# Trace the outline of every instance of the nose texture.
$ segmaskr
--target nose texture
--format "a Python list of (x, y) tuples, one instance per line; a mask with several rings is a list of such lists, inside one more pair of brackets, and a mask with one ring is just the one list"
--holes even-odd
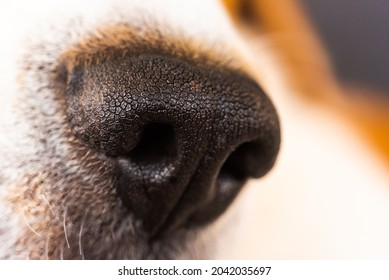
[(247, 179), (261, 177), (270, 170), (274, 163), (279, 149), (280, 135), (277, 115), (270, 101), (258, 85), (246, 75), (238, 71), (202, 65), (169, 56), (154, 54), (141, 54), (107, 60), (99, 63), (75, 67), (68, 75), (66, 89), (68, 105), (67, 111), (72, 132), (85, 144), (95, 151), (113, 160), (117, 166), (117, 187), (119, 195), (129, 211), (142, 221), (145, 229), (151, 236), (180, 227), (193, 227), (208, 223), (220, 215), (234, 199)]

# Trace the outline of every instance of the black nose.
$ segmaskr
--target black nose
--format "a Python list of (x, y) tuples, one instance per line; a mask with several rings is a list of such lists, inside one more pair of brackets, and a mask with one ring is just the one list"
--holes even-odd
[(247, 179), (262, 177), (273, 165), (279, 148), (280, 136), (278, 119), (274, 107), (259, 86), (245, 74), (219, 66), (199, 65), (193, 62), (162, 55), (143, 54), (109, 59), (76, 67), (68, 74), (67, 85), (68, 115), (73, 132), (90, 148), (113, 159), (118, 166), (117, 183), (118, 191), (124, 203), (135, 216), (142, 220), (145, 229), (152, 235), (162, 230), (200, 225), (211, 221), (220, 215), (234, 199)]

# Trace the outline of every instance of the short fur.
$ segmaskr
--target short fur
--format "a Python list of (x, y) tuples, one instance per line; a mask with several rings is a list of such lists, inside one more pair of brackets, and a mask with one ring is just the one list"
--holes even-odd
[[(328, 81), (327, 65), (323, 62), (311, 69), (300, 70), (286, 60), (294, 55), (286, 42), (279, 44), (276, 35), (290, 28), (298, 34), (300, 26), (285, 21), (288, 17), (278, 15), (302, 15), (288, 5), (277, 6), (278, 1), (259, 0), (262, 31), (246, 36), (238, 33), (221, 4), (211, 0), (117, 1), (26, 1), (0, 3), (0, 116), (0, 259), (83, 259), (251, 258), (387, 258), (389, 250), (387, 214), (389, 210), (388, 171), (346, 118), (331, 109), (327, 102), (313, 102), (308, 96), (312, 88), (335, 91), (333, 81)], [(102, 161), (73, 134), (66, 117), (65, 101), (58, 92), (58, 81), (65, 72), (80, 64), (98, 63), (118, 51), (124, 50), (138, 42), (139, 51), (161, 47), (179, 57), (212, 67), (236, 69), (255, 78), (274, 101), (281, 118), (283, 141), (280, 156), (274, 171), (264, 180), (251, 181), (233, 205), (218, 220), (203, 228), (194, 230), (181, 229), (173, 235), (151, 243), (138, 220), (123, 207), (110, 176), (114, 167)], [(316, 79), (304, 78), (305, 84), (296, 90), (286, 77), (298, 82), (305, 72), (311, 74)], [(310, 44), (305, 57), (321, 57)], [(236, 1), (228, 1), (235, 10)]]

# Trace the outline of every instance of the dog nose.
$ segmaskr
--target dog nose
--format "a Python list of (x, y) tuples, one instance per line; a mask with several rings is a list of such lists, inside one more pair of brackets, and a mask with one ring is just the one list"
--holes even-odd
[(274, 163), (278, 152), (280, 140), (279, 124), (276, 112), (271, 102), (259, 86), (250, 78), (242, 72), (217, 65), (200, 64), (192, 61), (160, 55), (144, 55), (140, 55), (117, 58), (76, 66), (68, 73), (66, 89), (68, 116), (73, 133), (87, 146), (113, 161), (117, 167), (116, 182), (118, 193), (123, 203), (143, 224), (143, 228), (153, 236), (161, 232), (183, 227), (194, 227), (208, 223), (220, 215), (235, 198), (247, 179), (261, 177), (270, 170)]

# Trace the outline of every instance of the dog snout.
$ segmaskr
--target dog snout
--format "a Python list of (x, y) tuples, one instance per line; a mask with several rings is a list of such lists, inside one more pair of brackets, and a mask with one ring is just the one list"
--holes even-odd
[(68, 118), (73, 133), (88, 147), (115, 163), (117, 172), (115, 176), (117, 191), (123, 203), (131, 213), (141, 220), (144, 228), (151, 236), (180, 227), (194, 227), (208, 223), (220, 215), (234, 199), (247, 179), (261, 177), (270, 170), (274, 163), (278, 152), (280, 140), (279, 122), (273, 105), (259, 86), (250, 78), (240, 71), (218, 66), (200, 65), (184, 59), (155, 54), (140, 54), (77, 65), (67, 73), (66, 93)]

